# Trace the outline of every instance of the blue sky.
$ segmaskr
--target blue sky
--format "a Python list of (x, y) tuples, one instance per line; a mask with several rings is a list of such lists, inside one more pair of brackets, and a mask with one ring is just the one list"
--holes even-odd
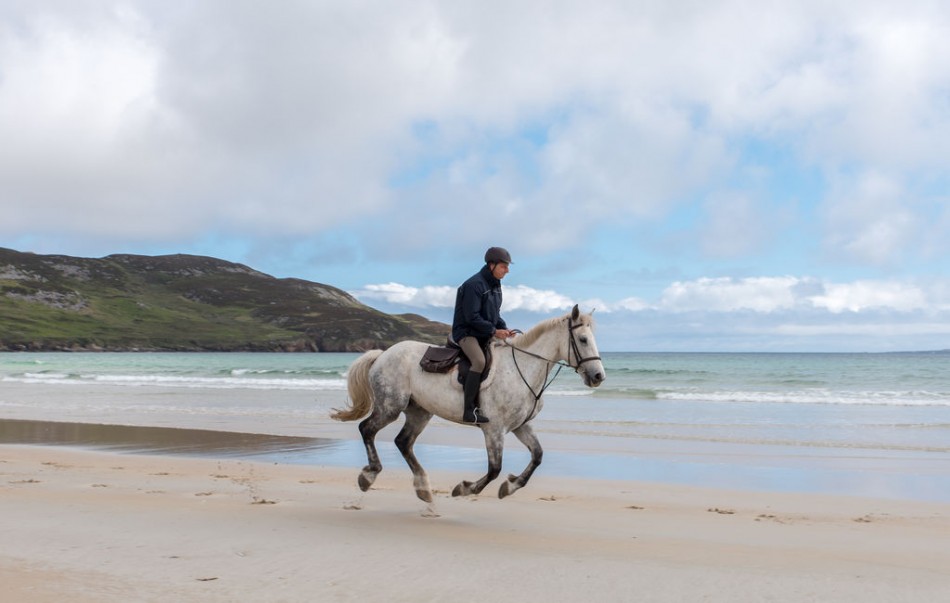
[(950, 348), (950, 181), (950, 9), (939, 2), (434, 2), (379, 3), (290, 1), (271, 3), (50, 0), (0, 4), (0, 245), (26, 251), (99, 257), (113, 253), (212, 255), (277, 275), (333, 284), (386, 312), (414, 312), (449, 322), (455, 286), (478, 269), (487, 246), (506, 246), (516, 261), (505, 283), (505, 317), (521, 329), (579, 304), (596, 312), (601, 348), (618, 351), (876, 351)]

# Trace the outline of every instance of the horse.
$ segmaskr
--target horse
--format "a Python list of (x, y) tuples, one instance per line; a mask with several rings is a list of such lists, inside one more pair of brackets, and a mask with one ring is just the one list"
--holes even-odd
[[(493, 363), (479, 393), (480, 414), (489, 418), (489, 422), (477, 425), (483, 432), (488, 460), (488, 472), (475, 482), (463, 481), (455, 486), (451, 496), (477, 495), (501, 473), (505, 433), (512, 432), (530, 451), (530, 462), (520, 475), (510, 474), (497, 491), (499, 498), (505, 498), (524, 486), (541, 463), (543, 450), (531, 424), (543, 407), (542, 395), (557, 375), (548, 379), (553, 366), (574, 368), (587, 387), (596, 388), (606, 379), (605, 370), (596, 345), (591, 314), (581, 313), (576, 305), (568, 314), (543, 321), (526, 332), (504, 342), (496, 340), (492, 342)], [(456, 369), (441, 374), (424, 372), (419, 364), (429, 344), (416, 341), (402, 341), (383, 351), (367, 351), (350, 365), (347, 379), (349, 403), (347, 408), (333, 410), (331, 418), (341, 421), (353, 421), (370, 415), (358, 425), (369, 461), (359, 475), (358, 484), (363, 493), (369, 489), (382, 469), (374, 440), (378, 432), (404, 414), (405, 422), (394, 441), (411, 470), (416, 496), (426, 503), (432, 503), (432, 494), (427, 474), (413, 452), (413, 444), (434, 415), (456, 423), (462, 423), (463, 408), (462, 387), (458, 382)]]

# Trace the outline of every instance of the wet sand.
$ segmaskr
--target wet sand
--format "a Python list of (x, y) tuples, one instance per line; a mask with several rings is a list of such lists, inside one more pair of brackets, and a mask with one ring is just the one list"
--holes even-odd
[[(625, 480), (768, 491), (854, 495), (950, 503), (950, 459), (944, 454), (915, 455), (912, 462), (905, 462), (898, 455), (875, 456), (861, 450), (830, 451), (753, 446), (653, 441), (620, 442), (628, 447), (622, 451), (611, 446), (619, 444), (609, 438), (571, 437), (540, 433), (546, 456), (537, 474), (588, 479)], [(277, 463), (351, 468), (356, 473), (367, 460), (355, 424), (341, 425), (351, 437), (310, 437), (265, 433), (249, 433), (173, 427), (139, 426), (12, 419), (0, 419), (0, 444), (26, 444), (64, 446), (126, 453), (178, 455), (212, 458), (231, 458)], [(427, 429), (425, 437), (440, 444), (416, 443), (417, 456), (428, 470), (466, 470), (473, 478), (485, 471), (486, 458), (479, 430), (440, 422)], [(389, 427), (376, 440), (385, 470), (406, 465), (392, 442), (395, 427)], [(504, 471), (519, 473), (530, 459), (523, 446), (511, 437), (505, 452)], [(321, 427), (312, 431), (343, 434)]]
[(330, 447), (336, 444), (338, 440), (281, 435), (242, 433), (196, 429), (45, 421), (0, 419), (0, 444), (27, 444), (76, 447), (129, 453), (221, 457), (249, 457), (272, 454), (288, 454)]

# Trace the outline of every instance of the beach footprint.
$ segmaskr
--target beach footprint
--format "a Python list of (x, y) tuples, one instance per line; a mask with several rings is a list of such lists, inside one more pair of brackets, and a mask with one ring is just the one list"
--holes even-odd
[(421, 516), (425, 518), (438, 518), (442, 515), (437, 511), (434, 503), (428, 503), (425, 509), (421, 512)]

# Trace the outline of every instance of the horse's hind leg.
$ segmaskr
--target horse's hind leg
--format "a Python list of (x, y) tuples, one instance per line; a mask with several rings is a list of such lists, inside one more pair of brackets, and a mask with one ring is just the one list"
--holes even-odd
[(537, 467), (541, 464), (543, 452), (539, 442), (533, 431), (533, 428), (529, 424), (525, 424), (513, 431), (516, 436), (529, 450), (531, 455), (531, 459), (528, 465), (525, 469), (519, 476), (509, 475), (507, 480), (501, 486), (499, 490), (499, 498), (504, 498), (526, 485), (531, 476)]
[(418, 498), (428, 503), (432, 503), (432, 494), (426, 472), (418, 461), (413, 451), (413, 446), (418, 436), (426, 426), (433, 415), (419, 406), (411, 400), (404, 412), (406, 416), (406, 422), (396, 438), (395, 443), (412, 471), (414, 478), (414, 487)]
[(378, 453), (375, 444), (375, 436), (382, 429), (391, 423), (398, 417), (400, 410), (390, 408), (389, 404), (377, 404), (370, 416), (359, 424), (359, 429), (366, 449), (368, 464), (363, 468), (358, 480), (359, 488), (365, 492), (371, 487), (382, 468)]
[(504, 439), (504, 434), (483, 427), (484, 434), (488, 459), (488, 473), (476, 482), (462, 481), (453, 489), (452, 496), (477, 495), (493, 480), (500, 474), (502, 462)]

